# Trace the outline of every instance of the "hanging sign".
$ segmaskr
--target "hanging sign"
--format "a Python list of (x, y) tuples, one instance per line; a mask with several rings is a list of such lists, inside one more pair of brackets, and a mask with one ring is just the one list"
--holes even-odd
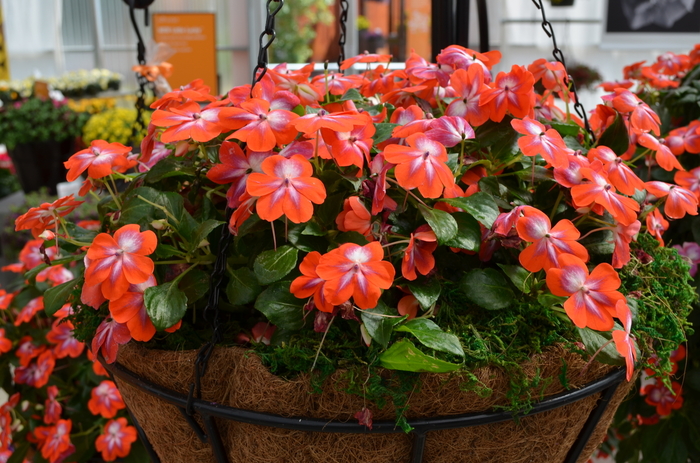
[(185, 85), (198, 78), (203, 79), (204, 83), (211, 87), (213, 93), (218, 93), (218, 84), (216, 54), (216, 44), (215, 13), (154, 13), (152, 19), (154, 39), (156, 43), (165, 43), (174, 50), (175, 54), (166, 60), (173, 65), (173, 71), (168, 81), (173, 89)]

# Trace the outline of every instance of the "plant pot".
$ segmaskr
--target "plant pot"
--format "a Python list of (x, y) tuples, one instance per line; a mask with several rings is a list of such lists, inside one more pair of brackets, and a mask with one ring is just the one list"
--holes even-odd
[(7, 151), (15, 167), (18, 178), (24, 192), (29, 193), (36, 191), (43, 187), (47, 188), (50, 195), (57, 195), (56, 187), (58, 183), (65, 181), (67, 170), (63, 164), (73, 152), (74, 144), (73, 138), (61, 141), (41, 141), (19, 144)]
[(551, 0), (551, 4), (553, 7), (557, 7), (572, 6), (574, 5), (575, 0)]
[[(535, 461), (584, 463), (603, 438), (614, 413), (633, 383), (623, 382), (624, 373), (612, 367), (594, 363), (585, 370), (586, 360), (560, 347), (553, 347), (522, 366), (528, 376), (557, 377), (565, 363), (569, 385), (573, 390), (606, 377), (607, 382), (592, 394), (572, 402), (566, 397), (579, 392), (566, 392), (556, 378), (544, 387), (541, 394), (549, 399), (532, 414), (514, 421), (510, 414), (502, 412), (484, 413), (508, 403), (509, 377), (499, 368), (482, 368), (473, 373), (494, 392), (487, 398), (460, 388), (464, 381), (456, 375), (422, 374), (420, 389), (410, 395), (407, 418), (416, 429), (415, 438), (394, 427), (395, 412), (390, 403), (381, 409), (358, 396), (346, 393), (347, 379), (342, 372), (336, 372), (327, 380), (321, 394), (315, 394), (307, 376), (287, 381), (271, 374), (251, 351), (240, 348), (218, 348), (214, 350), (201, 385), (202, 397), (191, 419), (185, 411), (189, 386), (193, 381), (193, 366), (197, 352), (152, 351), (131, 343), (121, 347), (117, 363), (108, 366), (132, 415), (143, 430), (154, 452), (162, 463), (227, 461), (232, 462), (344, 462), (382, 463), (397, 462), (449, 462), (510, 463)], [(374, 426), (372, 431), (358, 424), (353, 415), (365, 406), (373, 410)], [(201, 433), (210, 436), (202, 442), (187, 422), (195, 422)], [(462, 419), (491, 424), (470, 427), (455, 422)], [(223, 420), (225, 410), (237, 415), (236, 421)], [(275, 423), (261, 427), (261, 416)], [(609, 400), (599, 401), (608, 406), (596, 407), (602, 394)], [(310, 432), (314, 423), (320, 432)], [(254, 415), (250, 410), (269, 415)]]

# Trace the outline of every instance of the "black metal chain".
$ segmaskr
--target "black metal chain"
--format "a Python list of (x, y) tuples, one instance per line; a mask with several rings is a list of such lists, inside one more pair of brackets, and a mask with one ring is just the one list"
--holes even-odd
[(583, 106), (580, 102), (578, 97), (576, 85), (573, 79), (568, 73), (564, 55), (562, 50), (558, 47), (552, 24), (547, 20), (544, 7), (542, 0), (531, 0), (540, 11), (542, 18), (542, 27), (547, 36), (551, 38), (553, 43), (553, 57), (564, 66), (566, 75), (564, 84), (568, 86), (574, 98), (574, 109), (579, 117), (584, 120), (585, 129), (589, 134), (593, 141), (597, 140), (590, 126), (587, 115)]
[(340, 27), (338, 44), (339, 46), (339, 54), (337, 62), (339, 71), (343, 61), (345, 60), (345, 49), (347, 30), (347, 20), (348, 16), (349, 4), (348, 0), (340, 0), (340, 5), (341, 9), (339, 17), (339, 27)]
[[(137, 92), (137, 98), (135, 106), (137, 112), (134, 124), (132, 127), (131, 140), (134, 144), (138, 142), (137, 137), (146, 130), (146, 126), (143, 115), (146, 108), (145, 99), (146, 91), (149, 86), (155, 95), (155, 88), (154, 83), (148, 81), (145, 76), (138, 72), (135, 74), (139, 88)], [(145, 56), (146, 48), (135, 17), (135, 4), (134, 0), (129, 0), (129, 12), (132, 25), (137, 37), (137, 57), (139, 65), (144, 66), (146, 62)], [(148, 17), (146, 11), (145, 21), (147, 25)]]
[(194, 397), (201, 398), (201, 380), (205, 375), (208, 362), (211, 355), (216, 344), (221, 341), (221, 329), (219, 313), (219, 302), (223, 279), (227, 266), (227, 253), (228, 247), (231, 241), (231, 234), (228, 225), (233, 211), (227, 207), (226, 210), (226, 223), (223, 228), (219, 241), (219, 245), (213, 270), (210, 276), (209, 298), (203, 313), (204, 320), (209, 323), (212, 328), (212, 336), (209, 342), (202, 346), (198, 351), (194, 367), (194, 383), (191, 383), (188, 394), (188, 401), (186, 410), (189, 415), (193, 415), (194, 411), (192, 406)]
[[(252, 98), (254, 86), (262, 80), (267, 71), (267, 66), (269, 61), (268, 50), (272, 44), (276, 37), (275, 26), (275, 17), (282, 8), (284, 4), (284, 0), (267, 0), (266, 7), (266, 20), (265, 27), (259, 38), (259, 46), (258, 61), (253, 73), (250, 95)], [(278, 5), (274, 8), (270, 7), (273, 2)]]

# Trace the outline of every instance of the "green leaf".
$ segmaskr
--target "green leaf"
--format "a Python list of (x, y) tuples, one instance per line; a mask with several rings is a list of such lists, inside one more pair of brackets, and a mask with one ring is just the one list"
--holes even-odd
[(209, 290), (209, 274), (199, 269), (194, 269), (189, 271), (183, 276), (179, 282), (178, 287), (185, 295), (187, 298), (189, 304), (193, 303), (205, 295)]
[(163, 330), (169, 328), (182, 319), (185, 314), (187, 307), (187, 296), (177, 287), (177, 280), (147, 288), (144, 293), (144, 302), (148, 314), (157, 330)]
[(426, 310), (430, 309), (437, 301), (441, 292), (442, 287), (439, 281), (435, 278), (428, 279), (424, 279), (409, 283), (409, 288), (411, 292), (416, 298), (423, 309)]
[(298, 249), (291, 246), (286, 245), (280, 247), (276, 250), (271, 250), (265, 251), (258, 255), (254, 263), (254, 270), (260, 284), (267, 285), (281, 279), (291, 272), (296, 266), (298, 254)]
[(458, 227), (457, 234), (445, 244), (448, 246), (477, 252), (480, 248), (481, 240), (481, 231), (478, 221), (468, 214), (463, 212), (456, 212), (451, 214), (457, 223)]
[(624, 359), (620, 356), (615, 347), (613, 342), (609, 342), (612, 336), (610, 332), (600, 332), (592, 330), (589, 328), (577, 328), (581, 336), (582, 341), (586, 348), (586, 352), (592, 355), (596, 353), (600, 347), (607, 343), (608, 343), (595, 358), (602, 363), (612, 365), (624, 365), (625, 363)]
[(629, 147), (629, 135), (624, 121), (620, 114), (616, 112), (615, 120), (603, 133), (599, 138), (597, 146), (606, 146), (608, 147), (619, 156), (625, 153)]
[(77, 278), (50, 288), (44, 292), (44, 309), (48, 316), (53, 316), (66, 302), (66, 301), (80, 279)]
[(18, 442), (12, 453), (8, 459), (6, 463), (21, 463), (25, 461), (25, 457), (30, 449), (30, 443), (27, 441), (23, 442)]
[(532, 282), (531, 273), (522, 267), (515, 265), (506, 265), (498, 264), (500, 268), (504, 271), (505, 275), (509, 278), (514, 285), (524, 293), (529, 293), (531, 288), (530, 286)]
[[(140, 187), (133, 190), (129, 195), (123, 206), (119, 221), (119, 225), (133, 224), (133, 223), (141, 225), (142, 227), (147, 226), (155, 219), (167, 219), (170, 224), (177, 229), (179, 224), (179, 218), (182, 216), (184, 208), (184, 200), (179, 194), (172, 192), (162, 192), (150, 187)], [(168, 214), (164, 213), (168, 210)]]
[(663, 446), (659, 460), (665, 463), (686, 463), (688, 460), (688, 450), (682, 436), (674, 432), (668, 434), (667, 438), (659, 443), (662, 447)]
[(566, 302), (567, 297), (556, 296), (553, 294), (545, 293), (541, 293), (537, 298), (537, 302), (539, 302), (542, 307), (548, 307), (546, 308), (552, 307), (556, 305), (560, 305)]
[(226, 293), (230, 303), (233, 305), (241, 305), (248, 304), (254, 301), (262, 291), (262, 287), (260, 286), (256, 277), (253, 271), (246, 267), (243, 267), (230, 272), (230, 279), (226, 288)]
[(324, 236), (326, 233), (319, 224), (313, 221), (309, 221), (306, 225), (301, 232), (302, 235), (313, 236)]
[(458, 370), (462, 364), (456, 364), (440, 360), (430, 356), (417, 349), (414, 344), (406, 340), (402, 340), (395, 343), (387, 350), (380, 355), (379, 360), (381, 365), (385, 368), (402, 371), (421, 372), (444, 373)]
[(159, 259), (167, 259), (179, 253), (180, 252), (176, 247), (162, 243), (158, 243), (154, 255)]
[(421, 344), (432, 349), (453, 354), (463, 358), (465, 354), (457, 336), (453, 334), (444, 332), (437, 324), (430, 320), (426, 319), (412, 319), (395, 328), (396, 331), (409, 332), (415, 336)]
[(568, 135), (569, 136), (576, 137), (579, 133), (581, 129), (578, 125), (574, 124), (554, 122), (549, 122), (552, 128), (554, 128), (563, 137)]
[(487, 228), (491, 227), (498, 216), (500, 212), (498, 206), (492, 196), (486, 193), (478, 192), (471, 196), (464, 198), (458, 198), (442, 199), (442, 201), (466, 211), (474, 218)]
[(457, 221), (447, 212), (437, 209), (433, 209), (420, 204), (418, 206), (420, 212), (436, 235), (439, 244), (445, 244), (454, 238), (459, 231)]
[(191, 237), (188, 249), (189, 251), (193, 251), (197, 249), (203, 241), (207, 240), (207, 238), (212, 231), (224, 223), (225, 222), (209, 219), (198, 225)]
[(369, 243), (366, 237), (358, 232), (354, 231), (350, 231), (348, 232), (344, 232), (337, 235), (334, 240), (336, 244), (352, 243), (357, 244), (363, 246)]
[(376, 123), (375, 125), (376, 131), (373, 137), (374, 142), (374, 146), (378, 145), (378, 144), (383, 142), (390, 138), (394, 128), (398, 126), (398, 124), (390, 123)]
[(303, 324), (303, 301), (298, 299), (289, 292), (289, 281), (275, 283), (269, 287), (259, 295), (255, 303), (255, 308), (264, 314), (272, 324), (285, 330), (292, 331), (296, 331), (302, 328)]
[(355, 101), (363, 101), (364, 97), (355, 89), (351, 88), (337, 101), (346, 101), (350, 100)]
[(385, 348), (387, 347), (395, 324), (404, 319), (401, 317), (385, 317), (380, 315), (399, 315), (395, 310), (391, 310), (381, 301), (379, 301), (377, 307), (361, 311), (360, 315), (365, 328), (372, 339)]
[(157, 162), (147, 173), (144, 178), (144, 183), (154, 183), (166, 178), (181, 176), (195, 176), (197, 170), (192, 166), (187, 166), (179, 158), (168, 157)]
[(471, 301), (483, 308), (490, 310), (502, 309), (509, 306), (513, 301), (515, 297), (503, 274), (494, 269), (488, 268), (486, 269), (475, 269), (466, 274), (461, 282), (461, 286), (464, 293)]

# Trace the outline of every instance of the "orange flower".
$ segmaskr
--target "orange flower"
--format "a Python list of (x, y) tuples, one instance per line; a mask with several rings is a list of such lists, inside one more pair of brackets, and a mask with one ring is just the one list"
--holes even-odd
[(546, 282), (549, 289), (555, 296), (570, 296), (563, 304), (567, 314), (578, 328), (588, 327), (595, 330), (604, 331), (610, 330), (614, 326), (613, 318), (616, 314), (616, 301), (624, 300), (624, 296), (616, 290), (620, 287), (621, 281), (617, 273), (612, 266), (606, 263), (599, 264), (590, 274), (585, 264), (576, 256), (565, 254), (559, 257), (559, 268), (552, 268), (547, 271)]
[(157, 245), (157, 239), (155, 233), (149, 230), (141, 232), (138, 224), (128, 224), (116, 231), (113, 237), (106, 233), (101, 233), (96, 236), (87, 253), (90, 263), (85, 272), (85, 282), (89, 287), (102, 283), (101, 292), (107, 300), (115, 300), (122, 296), (127, 290), (130, 284), (139, 284), (145, 282), (153, 272), (154, 268), (153, 261), (145, 256), (154, 252)]
[(14, 374), (14, 381), (18, 384), (25, 384), (32, 387), (40, 388), (47, 384), (50, 376), (54, 369), (56, 360), (51, 350), (46, 350), (38, 356), (36, 363), (31, 363), (25, 367), (21, 366), (16, 368)]
[(357, 232), (363, 235), (370, 241), (374, 241), (371, 230), (371, 215), (358, 196), (353, 196), (344, 200), (343, 210), (335, 220), (339, 230), (344, 232), (353, 231)]
[(391, 263), (383, 261), (384, 253), (381, 245), (376, 241), (363, 246), (352, 243), (346, 243), (322, 256), (316, 269), (318, 276), (325, 281), (324, 294), (327, 300), (334, 305), (341, 305), (352, 297), (356, 305), (362, 309), (375, 308), (381, 294), (381, 289), (389, 289), (392, 285), (396, 273)]
[(324, 287), (325, 281), (317, 275), (317, 269), (322, 255), (318, 251), (313, 251), (305, 256), (299, 267), (302, 276), (296, 278), (290, 285), (290, 291), (296, 298), (303, 299), (313, 296), (315, 307), (324, 312), (332, 313), (334, 309), (333, 304), (329, 303), (324, 294)]
[(416, 270), (423, 275), (427, 275), (435, 266), (435, 260), (432, 254), (437, 247), (437, 238), (435, 234), (428, 225), (422, 225), (412, 233), (407, 248), (405, 249), (402, 261), (402, 275), (408, 280), (415, 280), (417, 277)]
[(351, 67), (357, 63), (369, 63), (388, 62), (392, 59), (392, 55), (386, 54), (379, 55), (381, 54), (368, 53), (366, 50), (365, 52), (350, 58), (344, 60), (341, 64), (340, 70), (345, 70)]
[(197, 142), (206, 142), (218, 136), (228, 128), (224, 121), (234, 115), (234, 108), (222, 107), (209, 107), (201, 109), (199, 104), (193, 101), (189, 101), (183, 104), (170, 106), (167, 110), (157, 109), (152, 116), (151, 123), (156, 126), (168, 128), (161, 135), (161, 142), (168, 143), (191, 139)]
[(648, 384), (642, 388), (640, 395), (645, 396), (645, 402), (650, 405), (656, 408), (657, 414), (661, 416), (667, 416), (671, 414), (672, 410), (676, 410), (681, 408), (683, 404), (682, 389), (681, 385), (675, 381), (671, 381), (672, 391), (666, 386), (660, 378), (656, 378), (654, 383)]
[(655, 159), (658, 165), (663, 169), (667, 171), (671, 171), (675, 169), (681, 170), (685, 170), (672, 152), (670, 148), (648, 133), (642, 133), (637, 135), (637, 142), (641, 145), (651, 150), (656, 152)]
[(411, 294), (403, 296), (398, 303), (397, 307), (399, 315), (407, 315), (407, 320), (411, 320), (417, 316), (420, 305), (417, 299)]
[(326, 109), (322, 109), (315, 113), (310, 113), (296, 119), (292, 123), (293, 127), (298, 131), (308, 135), (314, 134), (322, 128), (325, 128), (341, 132), (349, 132), (353, 130), (355, 125), (366, 126), (366, 121), (365, 117), (358, 113), (353, 111), (346, 111), (334, 113), (329, 113)]
[(660, 122), (659, 116), (645, 103), (633, 93), (625, 89), (619, 88), (615, 90), (615, 95), (612, 99), (612, 104), (615, 109), (623, 113), (630, 113), (630, 124), (633, 129), (644, 132), (651, 132), (658, 136), (660, 132), (659, 126)]
[(309, 161), (300, 155), (294, 155), (288, 159), (280, 155), (274, 155), (264, 160), (262, 164), (263, 173), (251, 173), (247, 179), (246, 190), (252, 197), (258, 197), (256, 208), (257, 212), (261, 219), (272, 222), (284, 215), (294, 223), (301, 223), (309, 221), (314, 213), (312, 203), (322, 204), (326, 197), (325, 187), (321, 181), (312, 177), (313, 169)]
[(136, 161), (130, 161), (126, 156), (131, 152), (131, 148), (125, 146), (119, 143), (109, 143), (103, 140), (93, 140), (89, 148), (79, 151), (71, 156), (64, 164), (68, 171), (66, 178), (70, 182), (76, 180), (81, 174), (87, 170), (88, 177), (92, 179), (97, 179), (105, 177), (109, 175), (114, 171), (123, 172), (137, 164)]
[(625, 197), (616, 193), (614, 187), (610, 184), (606, 175), (599, 170), (603, 168), (601, 162), (597, 160), (591, 164), (591, 168), (585, 168), (581, 169), (582, 176), (592, 181), (571, 187), (572, 198), (578, 207), (585, 207), (594, 203), (599, 204), (606, 210), (619, 222), (624, 225), (631, 225), (637, 218), (637, 213), (639, 210), (639, 204), (631, 198)]
[(439, 198), (442, 194), (444, 187), (451, 187), (454, 183), (454, 177), (446, 163), (448, 159), (445, 147), (440, 143), (431, 139), (422, 133), (416, 133), (407, 137), (406, 142), (409, 146), (395, 145), (388, 145), (383, 154), (387, 162), (397, 164), (395, 171), (396, 179), (402, 187), (409, 190), (417, 187), (421, 194), (427, 198)]
[(54, 424), (60, 422), (60, 416), (62, 412), (62, 405), (55, 399), (58, 395), (59, 391), (55, 385), (52, 385), (47, 388), (47, 398), (44, 405), (44, 415), (43, 420), (45, 424)]
[(70, 440), (70, 434), (72, 426), (72, 422), (69, 418), (68, 420), (60, 420), (53, 426), (46, 427), (42, 426), (37, 427), (33, 432), (34, 436), (38, 442), (42, 457), (51, 463), (55, 463), (63, 460), (75, 451), (75, 447)]
[(5, 336), (5, 328), (0, 328), (0, 355), (8, 352), (12, 350), (13, 344), (12, 346), (12, 341)]
[(230, 127), (237, 130), (226, 139), (234, 138), (246, 142), (249, 148), (254, 151), (262, 152), (271, 150), (277, 146), (287, 144), (294, 140), (298, 134), (297, 130), (293, 127), (292, 122), (300, 116), (288, 110), (271, 107), (271, 103), (263, 99), (255, 98), (247, 101), (241, 102), (238, 108), (231, 108), (227, 123)]
[(246, 182), (249, 174), (253, 172), (262, 173), (261, 165), (264, 160), (272, 154), (269, 152), (249, 152), (247, 156), (236, 142), (224, 141), (219, 150), (219, 156), (220, 164), (215, 164), (207, 173), (207, 178), (218, 184), (230, 184), (227, 194), (228, 204), (229, 208), (237, 208), (241, 203), (241, 196), (246, 192)]
[(527, 156), (535, 157), (539, 154), (550, 164), (557, 168), (567, 167), (569, 164), (569, 154), (573, 151), (567, 147), (559, 133), (553, 129), (546, 130), (543, 124), (526, 116), (523, 120), (514, 119), (510, 122), (516, 132), (525, 135), (518, 139), (518, 145), (523, 153)]
[(603, 165), (603, 168), (607, 174), (611, 184), (619, 191), (626, 195), (633, 195), (636, 190), (644, 190), (644, 183), (632, 170), (628, 165), (609, 148), (605, 146), (600, 145), (588, 151), (587, 157), (592, 162), (599, 159)]
[(151, 340), (155, 334), (156, 330), (150, 318), (147, 313), (144, 303), (144, 293), (147, 288), (157, 285), (154, 275), (150, 275), (146, 281), (140, 284), (130, 284), (127, 291), (119, 298), (109, 302), (109, 311), (115, 321), (121, 323), (126, 324), (133, 339), (145, 342)]
[(632, 322), (632, 314), (624, 299), (616, 301), (616, 316), (623, 323), (624, 330), (613, 330), (612, 335), (617, 351), (625, 359), (627, 371), (626, 376), (627, 380), (630, 381), (634, 372), (634, 364), (637, 358), (637, 355), (633, 336), (630, 333)]
[(70, 321), (58, 319), (52, 325), (52, 329), (47, 333), (46, 337), (47, 341), (55, 345), (53, 349), (54, 354), (57, 359), (68, 357), (75, 358), (79, 357), (83, 352), (85, 345), (73, 337), (73, 333), (74, 327)]
[(137, 441), (137, 433), (136, 428), (127, 425), (127, 418), (120, 417), (115, 420), (111, 420), (106, 423), (104, 429), (104, 433), (98, 436), (95, 442), (95, 449), (102, 453), (102, 458), (106, 461), (113, 461), (119, 458), (123, 458), (128, 456), (131, 450), (131, 444)]
[(480, 105), (488, 105), (491, 120), (495, 122), (501, 122), (508, 111), (516, 118), (523, 118), (531, 114), (534, 104), (534, 79), (533, 75), (522, 66), (513, 65), (510, 73), (500, 72), (492, 83), (490, 88), (484, 90), (481, 96)]
[(367, 124), (359, 126), (354, 126), (353, 131), (336, 131), (325, 128), (321, 129), (322, 136), (329, 148), (331, 154), (340, 167), (355, 165), (360, 169), (359, 176), (365, 164), (370, 162), (370, 153), (373, 143), (373, 137), (376, 130), (374, 124), (372, 124), (369, 113), (363, 113)]
[(480, 126), (489, 119), (489, 113), (486, 106), (480, 106), (481, 97), (484, 91), (489, 88), (485, 83), (484, 71), (481, 66), (470, 66), (466, 69), (459, 69), (454, 72), (450, 78), (450, 84), (454, 91), (457, 98), (451, 102), (445, 111), (445, 116), (456, 116), (464, 118), (470, 125), (476, 127)]
[(31, 230), (33, 237), (37, 239), (42, 232), (56, 225), (58, 219), (68, 214), (84, 202), (75, 200), (72, 194), (61, 198), (51, 203), (43, 203), (38, 207), (30, 208), (28, 212), (22, 215), (15, 220), (15, 230)]
[(669, 228), (669, 222), (665, 220), (659, 209), (655, 209), (646, 216), (646, 224), (648, 233), (655, 237), (662, 247), (664, 245), (664, 241), (662, 237), (663, 233)]
[(548, 270), (553, 267), (558, 267), (559, 258), (563, 255), (574, 255), (584, 261), (588, 261), (588, 251), (577, 241), (581, 234), (571, 221), (565, 219), (558, 222), (552, 229), (550, 219), (542, 212), (530, 206), (525, 206), (520, 209), (521, 217), (517, 217), (516, 229), (521, 239), (533, 243), (520, 253), (519, 260), (522, 266), (530, 272), (535, 272), (543, 269)]
[(692, 192), (679, 186), (657, 181), (646, 182), (646, 188), (649, 193), (659, 198), (667, 197), (664, 206), (664, 212), (667, 217), (673, 219), (679, 219), (683, 217), (687, 214), (694, 215), (698, 215), (698, 200)]
[(628, 263), (631, 257), (630, 250), (630, 245), (631, 241), (636, 240), (636, 236), (640, 230), (642, 224), (638, 221), (634, 221), (631, 225), (626, 226), (618, 223), (613, 230), (614, 244), (614, 250), (612, 258), (612, 266), (615, 268), (621, 268)]
[(108, 380), (104, 380), (96, 387), (91, 390), (91, 397), (88, 403), (88, 408), (93, 415), (100, 415), (105, 418), (113, 418), (119, 410), (126, 408), (122, 398), (114, 382)]

